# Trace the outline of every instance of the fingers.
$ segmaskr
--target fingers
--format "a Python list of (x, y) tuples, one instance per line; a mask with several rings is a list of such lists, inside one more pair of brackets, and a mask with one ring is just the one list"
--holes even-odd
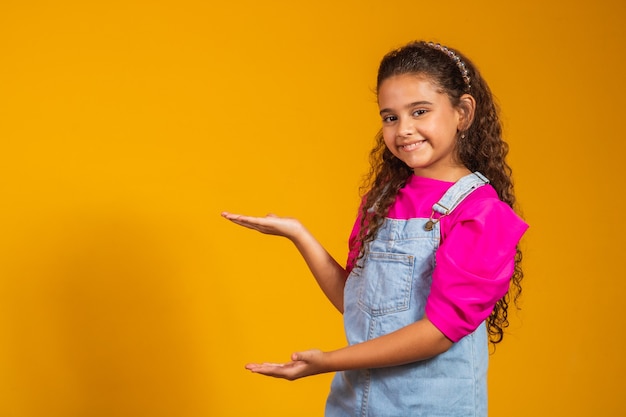
[(258, 368), (265, 367), (283, 367), (287, 365), (289, 363), (275, 363), (265, 362), (260, 364), (254, 363), (250, 363), (245, 366), (248, 369)]
[(289, 380), (293, 380), (299, 378), (298, 373), (296, 368), (297, 364), (293, 362), (289, 362), (284, 364), (271, 363), (253, 364), (247, 364), (245, 368), (254, 373), (262, 374), (263, 375), (277, 378), (281, 378)]
[(265, 232), (264, 228), (266, 225), (264, 222), (264, 218), (247, 216), (242, 215), (238, 214), (234, 214), (227, 212), (222, 212), (221, 215), (225, 218), (236, 224), (252, 229), (260, 231)]
[(221, 216), (236, 223), (244, 222), (248, 222), (253, 219), (253, 217), (241, 215), (242, 214), (236, 214), (227, 212), (223, 212), (222, 211)]
[(283, 378), (289, 380), (293, 380), (310, 374), (308, 370), (309, 366), (305, 361), (294, 360), (284, 363), (273, 363), (267, 362), (258, 364), (254, 363), (247, 364), (245, 368), (252, 372), (277, 378)]
[(288, 380), (292, 380), (324, 372), (324, 368), (320, 366), (321, 359), (323, 354), (320, 350), (315, 349), (300, 352), (296, 352), (291, 355), (291, 361), (284, 363), (270, 363), (268, 362), (259, 364), (253, 363), (248, 364), (244, 367), (252, 372), (277, 378), (283, 378)]
[[(247, 216), (239, 214), (235, 214), (227, 212), (221, 212), (221, 216), (235, 223), (242, 225), (249, 226), (260, 225), (264, 223), (264, 222), (270, 215), (263, 217), (259, 217)], [(277, 216), (272, 215), (273, 218)]]
[(263, 217), (246, 216), (222, 211), (221, 216), (236, 224), (267, 234), (283, 236), (291, 238), (296, 234), (301, 227), (300, 223), (295, 219), (287, 217), (280, 217), (271, 213)]

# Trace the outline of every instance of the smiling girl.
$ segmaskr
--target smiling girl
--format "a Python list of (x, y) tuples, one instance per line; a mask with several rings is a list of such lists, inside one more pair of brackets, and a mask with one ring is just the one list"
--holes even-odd
[(413, 42), (384, 56), (378, 71), (377, 94), (382, 127), (370, 156), (371, 168), (365, 194), (350, 239), (350, 249), (345, 267), (335, 261), (299, 220), (277, 216), (253, 217), (223, 212), (223, 216), (237, 224), (265, 233), (286, 237), (293, 242), (331, 303), (343, 314), (348, 346), (332, 351), (308, 350), (292, 353), (290, 361), (280, 364), (264, 363), (245, 366), (253, 372), (291, 380), (325, 372), (336, 372), (326, 406), (326, 416), (487, 416), (487, 388), (488, 342), (501, 342), (509, 303), (521, 289), (521, 253), (516, 246), (528, 226), (513, 210), (515, 202), (510, 168), (504, 160), (509, 148), (502, 138), (498, 112), (489, 89), (472, 62), (455, 50), (428, 42)]

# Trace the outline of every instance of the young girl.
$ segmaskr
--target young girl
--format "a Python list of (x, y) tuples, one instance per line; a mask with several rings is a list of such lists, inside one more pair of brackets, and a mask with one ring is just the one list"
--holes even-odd
[(349, 346), (332, 351), (309, 350), (293, 353), (289, 362), (281, 364), (265, 363), (245, 366), (252, 372), (291, 380), (325, 372), (336, 372), (326, 406), (326, 416), (487, 416), (487, 386), (488, 339), (498, 344), (508, 323), (509, 283), (514, 283), (513, 294), (519, 294), (522, 275), (518, 242), (528, 227), (513, 211), (515, 201), (510, 169), (505, 160), (508, 147), (501, 137), (501, 125), (491, 92), (474, 65), (461, 53), (431, 42), (413, 42), (384, 56), (378, 71), (377, 94), (382, 127), (371, 155), (371, 170), (361, 208), (351, 236), (347, 267), (340, 266), (297, 219), (274, 216), (254, 217), (225, 213), (221, 214), (232, 222), (265, 233), (287, 237), (296, 245), (327, 298), (343, 315)]

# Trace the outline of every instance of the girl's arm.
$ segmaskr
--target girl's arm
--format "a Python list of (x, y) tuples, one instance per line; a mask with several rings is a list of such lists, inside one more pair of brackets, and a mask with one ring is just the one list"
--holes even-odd
[(323, 292), (336, 308), (343, 313), (343, 291), (348, 272), (339, 264), (335, 260), (303, 225), (297, 219), (276, 216), (271, 214), (264, 217), (253, 217), (223, 212), (222, 216), (236, 224), (267, 234), (285, 237), (292, 241), (299, 251)]
[(275, 377), (291, 380), (322, 373), (357, 369), (376, 368), (400, 365), (428, 359), (446, 351), (452, 346), (453, 342), (446, 338), (426, 317), (418, 321), (396, 331), (368, 341), (328, 352), (313, 350), (293, 353), (290, 362), (282, 364), (265, 363), (261, 364), (249, 364), (245, 367), (253, 372)]

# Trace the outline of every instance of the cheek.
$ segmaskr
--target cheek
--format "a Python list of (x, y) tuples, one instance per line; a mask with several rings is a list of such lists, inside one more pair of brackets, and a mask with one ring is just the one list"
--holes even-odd
[(385, 144), (389, 149), (393, 151), (394, 150), (395, 138), (395, 134), (389, 129), (385, 130), (384, 128), (383, 130), (383, 139), (385, 143)]
[(440, 119), (427, 126), (423, 127), (420, 132), (424, 136), (432, 138), (436, 140), (448, 142), (450, 141), (454, 141), (456, 137), (457, 128), (456, 124), (452, 123), (449, 119)]
[(396, 136), (396, 128), (393, 126), (384, 126), (382, 129), (382, 134), (384, 139), (386, 143), (394, 141)]

